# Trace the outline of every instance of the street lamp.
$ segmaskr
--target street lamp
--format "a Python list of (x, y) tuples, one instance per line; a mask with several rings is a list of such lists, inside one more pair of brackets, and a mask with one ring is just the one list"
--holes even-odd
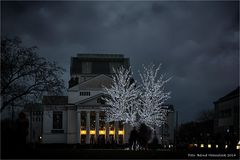
[(211, 144), (208, 144), (208, 148), (211, 148)]
[(236, 147), (237, 151), (238, 150), (240, 149), (240, 141), (239, 141)]

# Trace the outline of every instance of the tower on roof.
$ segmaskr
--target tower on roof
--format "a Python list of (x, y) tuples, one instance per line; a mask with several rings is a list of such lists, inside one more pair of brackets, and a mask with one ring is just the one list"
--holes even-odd
[(129, 67), (129, 58), (125, 58), (124, 55), (120, 54), (91, 54), (83, 53), (85, 54), (80, 53), (82, 54), (77, 54), (77, 56), (71, 58), (70, 75), (71, 78), (69, 82), (69, 88), (75, 85), (94, 77), (101, 74), (109, 75), (113, 74), (113, 68), (117, 69), (118, 67), (123, 66), (127, 68)]

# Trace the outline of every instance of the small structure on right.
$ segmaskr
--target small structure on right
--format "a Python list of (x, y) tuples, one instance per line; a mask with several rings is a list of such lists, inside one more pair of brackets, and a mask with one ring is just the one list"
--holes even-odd
[[(175, 139), (174, 133), (176, 126), (176, 111), (174, 110), (174, 106), (170, 104), (165, 104), (162, 106), (164, 106), (170, 111), (167, 114), (167, 116), (166, 123), (165, 123), (160, 127), (156, 127), (156, 134), (158, 141), (158, 143), (162, 145), (162, 147), (166, 148), (173, 147), (174, 143), (174, 137)], [(153, 132), (153, 136), (152, 139), (154, 137), (154, 133)]]
[(239, 87), (237, 88), (226, 95), (220, 98), (215, 102), (214, 101), (215, 109), (214, 128), (215, 137), (216, 139), (216, 143), (221, 144), (227, 148), (231, 147), (235, 148), (239, 140), (239, 128), (240, 130), (239, 121)]

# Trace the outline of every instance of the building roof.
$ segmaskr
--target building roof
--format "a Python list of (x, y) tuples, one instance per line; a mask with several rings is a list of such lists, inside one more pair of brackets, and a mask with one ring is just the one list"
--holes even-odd
[(63, 105), (68, 104), (68, 96), (43, 96), (42, 104), (43, 103), (45, 105)]
[(120, 54), (78, 54), (77, 57), (71, 57), (70, 74), (70, 75), (77, 74), (85, 74), (83, 71), (82, 64), (86, 62), (91, 63), (91, 70), (89, 74), (111, 74), (110, 70), (110, 66), (109, 63), (115, 63), (120, 64), (124, 66), (129, 67), (129, 58), (125, 58), (124, 55)]
[(224, 96), (218, 99), (215, 103), (223, 102), (234, 98), (239, 96), (239, 87), (237, 87), (237, 88)]
[(99, 54), (85, 53), (80, 53), (76, 55), (78, 56), (76, 57), (83, 58), (124, 58), (124, 55), (120, 54)]

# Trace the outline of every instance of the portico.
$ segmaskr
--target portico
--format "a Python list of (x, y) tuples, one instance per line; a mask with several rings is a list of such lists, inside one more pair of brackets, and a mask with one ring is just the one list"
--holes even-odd
[(86, 109), (82, 108), (77, 110), (77, 121), (76, 125), (77, 132), (76, 130), (77, 136), (77, 143), (84, 144), (97, 144), (102, 143), (100, 144), (111, 143), (116, 143), (123, 144), (124, 142), (124, 126), (125, 125), (120, 122), (111, 122), (109, 123), (104, 121), (104, 111), (100, 110), (99, 111), (99, 107), (95, 109), (89, 110), (90, 109)]

